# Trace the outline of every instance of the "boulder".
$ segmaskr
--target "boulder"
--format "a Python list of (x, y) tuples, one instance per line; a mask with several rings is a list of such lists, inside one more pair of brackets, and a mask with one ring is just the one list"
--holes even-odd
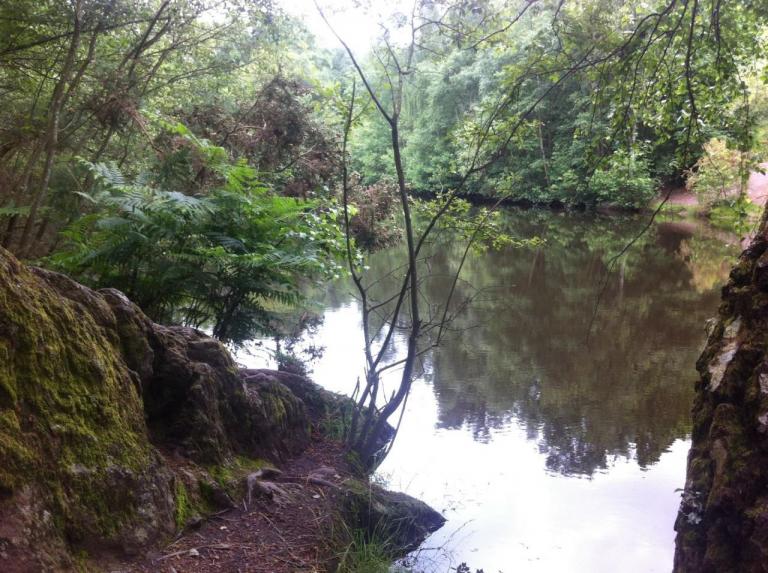
[(432, 533), (444, 525), (446, 520), (443, 516), (425, 503), (404, 493), (388, 491), (373, 483), (356, 480), (347, 480), (342, 487), (345, 503), (345, 521), (349, 524), (361, 529), (369, 535), (385, 543), (388, 551), (395, 557), (401, 557), (415, 549)]
[[(265, 370), (239, 370), (224, 346), (196, 329), (156, 325), (118, 290), (93, 291), (61, 274), (25, 266), (0, 248), (0, 571), (10, 573), (82, 570), (86, 563), (148, 552), (187, 524), (199, 523), (204, 513), (233, 506), (233, 498), (246, 492), (238, 484), (249, 476), (264, 476), (264, 468), (301, 452), (310, 442), (311, 425), (328, 434), (354, 406), (350, 399), (328, 392), (299, 375)], [(402, 551), (413, 546), (443, 523), (442, 517), (417, 500), (358, 483), (343, 496), (355, 520), (367, 529), (385, 531)]]
[(5, 251), (0, 250), (0, 461), (0, 570), (32, 571), (63, 570), (72, 565), (70, 545), (91, 549), (118, 546), (130, 551), (174, 530), (171, 476), (148, 438), (141, 397), (136, 388), (137, 378), (121, 356), (116, 319), (105, 297), (60, 275), (27, 268)]
[[(339, 437), (343, 430), (342, 425), (351, 421), (354, 403), (349, 397), (329, 391), (305, 377), (291, 372), (262, 369), (241, 369), (242, 379), (250, 384), (276, 383), (289, 389), (293, 395), (299, 398), (306, 407), (310, 417), (323, 433)], [(378, 456), (390, 442), (395, 434), (395, 429), (387, 422), (383, 427), (374, 445)]]

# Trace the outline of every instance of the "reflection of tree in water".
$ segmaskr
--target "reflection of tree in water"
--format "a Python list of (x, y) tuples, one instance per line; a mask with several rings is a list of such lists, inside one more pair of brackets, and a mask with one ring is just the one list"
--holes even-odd
[[(470, 306), (453, 325), (464, 330), (454, 336), (432, 357), (431, 378), (438, 401), (440, 426), (450, 428), (469, 426), (478, 440), (490, 440), (491, 429), (504, 427), (512, 416), (521, 422), (531, 438), (537, 440), (551, 470), (564, 473), (589, 474), (606, 467), (611, 457), (635, 455), (641, 467), (654, 463), (675, 438), (687, 435), (695, 362), (703, 335), (704, 320), (715, 311), (718, 295), (716, 289), (698, 293), (694, 273), (696, 260), (712, 269), (711, 257), (723, 258), (723, 241), (698, 236), (696, 241), (675, 229), (655, 228), (617, 265), (606, 286), (588, 344), (586, 336), (594, 308), (595, 296), (606, 270), (606, 261), (629, 241), (644, 222), (640, 219), (563, 216), (530, 212), (511, 224), (519, 236), (541, 235), (548, 242), (538, 250), (517, 250), (473, 256), (462, 277), (493, 294)], [(455, 266), (461, 249), (444, 249), (432, 262), (432, 272), (444, 276)], [(427, 286), (427, 298), (445, 297), (446, 280), (434, 279)], [(458, 300), (471, 295), (471, 288), (462, 283)], [(699, 250), (691, 257), (691, 244)]]

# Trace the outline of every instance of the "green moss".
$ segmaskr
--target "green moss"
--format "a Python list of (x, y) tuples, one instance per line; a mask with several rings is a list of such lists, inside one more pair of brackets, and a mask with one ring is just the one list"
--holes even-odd
[(226, 487), (234, 479), (234, 475), (231, 468), (225, 465), (218, 466), (209, 466), (208, 471), (212, 478), (221, 486)]
[(274, 426), (280, 427), (284, 424), (287, 418), (287, 412), (286, 407), (281, 395), (271, 392), (262, 392), (260, 395), (264, 403), (268, 418)]
[(116, 345), (118, 339), (102, 326), (112, 319), (108, 305), (97, 294), (77, 286), (61, 277), (52, 277), (56, 288), (0, 250), (0, 382), (0, 487), (12, 491), (22, 484), (35, 483), (53, 499), (54, 519), (72, 537), (86, 537), (92, 534), (112, 535), (135, 516), (136, 501), (115, 493), (117, 484), (110, 481), (114, 475), (139, 475), (152, 465), (152, 449), (147, 439), (142, 403)]
[(11, 356), (9, 350), (9, 343), (0, 339), (0, 407), (12, 407), (16, 401), (18, 396), (14, 377), (11, 368)]
[(81, 549), (73, 554), (73, 564), (74, 570), (78, 573), (87, 573), (93, 569), (89, 565), (89, 555), (87, 551)]
[(195, 500), (191, 502), (191, 515), (207, 516), (222, 509), (222, 503), (221, 494), (222, 490), (228, 492), (233, 491), (232, 488), (224, 488), (216, 482), (204, 479), (200, 479), (197, 483), (199, 496)]
[(358, 496), (366, 496), (370, 494), (371, 490), (371, 486), (369, 482), (357, 479), (347, 479), (344, 485), (346, 489)]
[(16, 412), (9, 410), (2, 410), (0, 414), (0, 459), (4, 461), (0, 465), (0, 489), (13, 490), (23, 478), (25, 474), (36, 462), (34, 451), (25, 444)]
[(236, 456), (225, 464), (207, 466), (206, 469), (211, 477), (220, 485), (229, 491), (236, 487), (243, 478), (249, 474), (266, 467), (275, 467), (269, 461), (258, 458), (252, 458), (245, 456)]
[(175, 521), (177, 529), (182, 530), (192, 514), (192, 510), (185, 485), (182, 481), (177, 479), (174, 490), (175, 512)]
[(245, 456), (236, 456), (234, 459), (234, 467), (239, 471), (243, 471), (250, 473), (266, 467), (274, 467), (272, 463), (267, 460), (259, 458), (252, 458)]
[(210, 483), (200, 480), (198, 484), (199, 489), (202, 500), (211, 507), (215, 507), (214, 497), (215, 493), (213, 487)]

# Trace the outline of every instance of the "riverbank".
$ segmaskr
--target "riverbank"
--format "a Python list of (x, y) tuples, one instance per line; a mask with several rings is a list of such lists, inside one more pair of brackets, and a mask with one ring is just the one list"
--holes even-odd
[[(748, 181), (746, 190), (747, 196), (753, 204), (760, 207), (764, 207), (768, 201), (768, 173), (751, 172)], [(666, 204), (673, 206), (677, 206), (694, 210), (702, 208), (695, 194), (689, 190), (683, 187), (670, 189)], [(768, 169), (768, 162), (760, 165), (763, 170)], [(664, 199), (666, 192), (660, 193), (660, 199)]]
[[(355, 472), (341, 443), (315, 432), (311, 443), (306, 450), (277, 469), (263, 470), (263, 477), (252, 483), (252, 488), (230, 507), (193, 522), (175, 539), (138, 560), (120, 561), (109, 559), (99, 564), (102, 569), (127, 573), (171, 573), (183, 571), (202, 573), (229, 571), (275, 573), (290, 573), (298, 571), (324, 572), (329, 571), (352, 572), (358, 537), (363, 536), (380, 548), (379, 559), (391, 559), (419, 542), (442, 522), (442, 518), (429, 512), (419, 501), (399, 496), (397, 505), (391, 494), (369, 483)], [(400, 540), (394, 531), (383, 540), (384, 529), (395, 527), (396, 520), (408, 520), (411, 513), (420, 511), (430, 514), (429, 523), (416, 524), (424, 531), (407, 533), (403, 529)], [(378, 500), (379, 523), (368, 531), (369, 506), (374, 499)], [(390, 512), (384, 524), (382, 511)]]
[[(502, 198), (484, 195), (477, 193), (460, 194), (461, 198), (476, 206), (493, 206), (514, 207), (524, 209), (540, 208), (558, 211), (565, 210), (586, 211), (593, 210), (603, 214), (624, 213), (639, 213), (645, 209), (639, 208), (622, 207), (610, 204), (601, 204), (590, 206), (582, 203), (568, 204), (558, 200), (536, 202), (529, 199), (512, 197)], [(662, 188), (646, 208), (651, 211), (655, 211), (663, 202), (665, 209), (677, 212), (686, 212), (692, 214), (704, 214), (706, 208), (699, 201), (695, 194), (684, 187)], [(762, 210), (768, 200), (768, 173), (752, 171), (747, 183), (746, 194), (751, 203)], [(433, 200), (437, 197), (436, 193), (426, 190), (411, 189), (410, 193), (416, 198), (424, 200)], [(759, 166), (764, 171), (768, 170), (768, 163), (764, 163)], [(735, 189), (731, 196), (736, 197)]]
[(277, 573), (332, 570), (332, 565), (339, 556), (344, 540), (333, 538), (331, 532), (341, 527), (341, 485), (354, 477), (340, 444), (315, 433), (309, 448), (277, 469), (270, 465), (262, 474), (270, 477), (252, 483), (251, 493), (244, 491), (238, 500), (225, 498), (224, 504), (230, 506), (204, 517), (195, 514), (181, 533), (168, 543), (149, 551), (146, 556), (137, 560), (122, 560), (108, 555), (100, 564), (104, 570), (118, 570), (126, 573), (192, 571), (203, 573), (211, 571), (269, 571)]
[[(60, 274), (28, 267), (0, 248), (0, 460), (0, 570), (6, 573), (123, 570), (209, 571), (334, 571), (334, 559), (358, 535), (366, 539), (380, 533), (388, 540), (387, 554), (392, 557), (402, 554), (443, 523), (442, 516), (414, 498), (386, 491), (372, 484), (333, 435), (343, 413), (353, 406), (349, 399), (321, 388), (302, 376), (268, 370), (239, 370), (225, 347), (195, 329), (156, 325), (122, 294), (112, 289), (93, 291)], [(233, 568), (219, 568), (227, 555)]]

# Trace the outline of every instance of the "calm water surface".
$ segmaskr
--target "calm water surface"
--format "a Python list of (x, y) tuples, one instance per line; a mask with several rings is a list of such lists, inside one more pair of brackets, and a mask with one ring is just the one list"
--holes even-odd
[[(509, 211), (509, 230), (520, 237), (540, 236), (546, 242), (540, 246), (473, 254), (462, 274), (457, 301), (473, 300), (453, 324), (454, 332), (437, 351), (424, 357), (394, 448), (377, 473), (390, 485), (423, 499), (444, 514), (448, 523), (407, 560), (415, 571), (446, 571), (462, 562), (486, 572), (645, 572), (671, 570), (674, 536), (672, 528), (684, 479), (695, 361), (705, 338), (704, 323), (717, 310), (719, 289), (740, 249), (737, 238), (696, 223), (668, 221), (655, 224), (606, 275), (608, 262), (643, 228), (648, 218), (562, 214), (534, 211)], [(313, 364), (314, 380), (333, 390), (350, 394), (363, 367), (359, 309), (347, 283), (328, 285), (322, 323), (302, 344), (325, 347), (323, 357)], [(463, 246), (448, 242), (435, 246), (424, 291), (426, 301), (443, 300)], [(368, 276), (379, 277), (401, 262), (397, 249), (372, 256)], [(404, 351), (404, 340), (397, 339), (390, 350), (393, 358)], [(395, 287), (394, 278), (379, 285), (381, 296)], [(257, 363), (258, 357), (240, 357), (243, 362)]]

